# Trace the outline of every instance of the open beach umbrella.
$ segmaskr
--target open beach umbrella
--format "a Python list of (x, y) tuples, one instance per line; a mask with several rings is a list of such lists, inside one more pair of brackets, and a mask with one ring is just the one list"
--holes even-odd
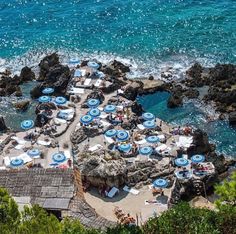
[(23, 165), (24, 163), (23, 159), (19, 158), (16, 158), (10, 161), (10, 166), (13, 167), (19, 167)]
[(148, 112), (142, 114), (142, 118), (147, 121), (150, 121), (155, 119), (155, 117), (152, 113)]
[(108, 113), (112, 113), (116, 111), (116, 106), (114, 105), (106, 105), (104, 108), (104, 112)]
[(82, 76), (82, 72), (78, 69), (76, 69), (74, 73), (74, 77), (81, 77)]
[(52, 155), (52, 157), (53, 161), (57, 163), (61, 163), (65, 161), (66, 161), (66, 155), (65, 157), (64, 153), (56, 153)]
[(178, 158), (176, 159), (175, 160), (175, 164), (178, 166), (186, 166), (190, 163), (189, 162), (187, 159), (183, 158)]
[(156, 125), (154, 121), (145, 121), (143, 124), (144, 127), (147, 128), (151, 129), (156, 127)]
[(110, 129), (105, 132), (105, 136), (109, 137), (113, 137), (116, 136), (117, 132), (118, 131), (114, 129)]
[(90, 99), (87, 101), (87, 105), (91, 108), (95, 108), (99, 106), (100, 102), (98, 99)]
[(32, 120), (25, 120), (21, 122), (21, 128), (25, 130), (31, 129), (34, 125), (34, 121)]
[(54, 88), (48, 87), (46, 89), (45, 87), (42, 91), (42, 93), (46, 95), (51, 94), (54, 92)]
[(146, 141), (149, 143), (155, 143), (160, 142), (160, 140), (157, 136), (153, 135), (154, 136), (150, 136), (146, 137)]
[(117, 139), (117, 140), (121, 141), (125, 141), (129, 139), (129, 133), (126, 131), (122, 130), (118, 130), (116, 135)]
[(93, 117), (97, 117), (100, 116), (101, 113), (99, 109), (97, 108), (93, 108), (87, 113)]
[(94, 69), (98, 69), (99, 68), (99, 64), (93, 61), (89, 61), (87, 64), (87, 66), (93, 68)]
[(166, 188), (168, 185), (168, 181), (164, 179), (160, 178), (158, 179), (156, 179), (153, 183), (154, 187), (162, 188)]
[(84, 124), (89, 124), (93, 121), (93, 117), (90, 115), (85, 115), (80, 118), (80, 122)]
[(38, 101), (42, 103), (46, 103), (51, 101), (51, 97), (47, 96), (40, 96), (38, 100)]
[(59, 97), (56, 97), (55, 102), (56, 104), (61, 105), (65, 104), (67, 101), (67, 99), (61, 96), (57, 96)]
[(118, 149), (124, 152), (129, 152), (131, 150), (132, 146), (131, 144), (122, 144), (118, 146)]
[(80, 60), (77, 58), (72, 58), (69, 60), (69, 64), (76, 65), (76, 64), (80, 64)]
[(191, 157), (191, 161), (194, 163), (200, 163), (205, 161), (205, 156), (203, 155), (194, 155)]
[(35, 158), (39, 158), (41, 154), (40, 150), (36, 148), (34, 148), (32, 149), (27, 151), (27, 153), (30, 157)]
[(149, 146), (145, 146), (143, 147), (142, 147), (139, 149), (139, 153), (142, 155), (148, 155), (152, 154), (153, 150), (153, 148)]
[(105, 75), (103, 72), (99, 71), (97, 71), (96, 74), (97, 77), (101, 79), (102, 79), (106, 76)]

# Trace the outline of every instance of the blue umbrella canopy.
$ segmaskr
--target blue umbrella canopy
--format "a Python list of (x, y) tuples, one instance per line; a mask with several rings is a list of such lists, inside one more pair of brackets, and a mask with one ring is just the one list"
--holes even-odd
[(90, 115), (85, 115), (80, 118), (80, 122), (84, 124), (89, 124), (93, 121), (93, 117)]
[(78, 69), (76, 69), (74, 75), (74, 77), (81, 77), (82, 76), (82, 72)]
[(152, 113), (148, 112), (144, 113), (143, 112), (142, 116), (144, 120), (149, 121), (156, 119), (155, 118), (155, 117)]
[(61, 96), (57, 96), (59, 97), (56, 97), (55, 102), (56, 104), (61, 105), (65, 104), (67, 101), (67, 99)]
[(162, 188), (166, 188), (168, 185), (168, 181), (164, 179), (160, 178), (158, 179), (156, 179), (153, 183), (154, 187)]
[(36, 148), (33, 149), (29, 150), (28, 149), (27, 153), (30, 157), (34, 158), (38, 158), (41, 154), (40, 150)]
[(47, 96), (43, 96), (39, 97), (38, 101), (42, 103), (46, 103), (51, 101), (51, 97)]
[(157, 136), (153, 135), (154, 136), (150, 136), (146, 137), (146, 141), (149, 143), (156, 143), (160, 141), (160, 140)]
[(19, 167), (23, 165), (24, 163), (23, 159), (19, 158), (16, 158), (10, 161), (10, 166), (13, 167)]
[(99, 107), (100, 101), (97, 99), (90, 99), (87, 101), (87, 105), (91, 108), (96, 108), (98, 105)]
[(205, 161), (205, 156), (203, 155), (194, 155), (191, 157), (191, 161), (194, 163), (200, 163)]
[(89, 61), (87, 64), (87, 66), (88, 66), (94, 69), (98, 69), (99, 68), (99, 64), (93, 61)]
[(46, 89), (45, 87), (42, 91), (43, 94), (47, 95), (48, 94), (52, 94), (54, 92), (54, 88), (48, 87)]
[(21, 128), (25, 130), (31, 129), (34, 125), (34, 121), (32, 120), (25, 120), (21, 122)]
[(56, 153), (52, 155), (52, 158), (54, 162), (59, 163), (66, 161), (66, 155), (65, 157), (64, 153)]
[(178, 158), (176, 159), (175, 160), (175, 164), (178, 166), (186, 166), (190, 163), (189, 162), (187, 159), (183, 158)]
[(109, 137), (113, 137), (116, 136), (117, 132), (118, 131), (114, 129), (110, 129), (105, 132), (105, 136)]
[(149, 146), (145, 146), (143, 147), (142, 147), (139, 149), (139, 153), (142, 155), (148, 155), (152, 154), (153, 150), (153, 148)]
[(112, 105), (106, 105), (104, 109), (104, 112), (108, 113), (112, 113), (116, 111), (116, 106)]
[(81, 61), (77, 58), (72, 58), (69, 60), (69, 64), (79, 64), (80, 62)]
[(95, 108), (93, 108), (87, 113), (93, 117), (97, 117), (100, 116), (101, 113), (99, 109)]
[(129, 150), (133, 147), (132, 146), (131, 144), (122, 144), (118, 146), (119, 150), (122, 150), (120, 151), (126, 152), (131, 151)]
[(145, 121), (143, 124), (144, 127), (147, 128), (152, 129), (150, 128), (155, 128), (156, 126), (155, 122), (153, 121)]
[(129, 139), (129, 135), (127, 131), (121, 130), (119, 130), (118, 129), (117, 134), (116, 136), (119, 141), (125, 141)]

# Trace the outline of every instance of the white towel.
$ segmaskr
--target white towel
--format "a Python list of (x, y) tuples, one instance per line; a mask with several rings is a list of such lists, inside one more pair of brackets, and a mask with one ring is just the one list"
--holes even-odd
[(123, 190), (134, 195), (137, 195), (141, 192), (135, 189), (127, 187), (129, 186), (124, 186)]
[(145, 128), (142, 124), (138, 124), (137, 126), (140, 130), (144, 130)]
[(65, 124), (68, 122), (66, 120), (58, 118), (54, 118), (55, 124)]
[(88, 149), (89, 151), (93, 152), (103, 147), (101, 146), (103, 145), (97, 144), (93, 146)]
[(102, 82), (103, 81), (99, 79), (99, 80), (96, 81), (95, 86), (95, 87), (99, 87)]
[(86, 86), (90, 85), (91, 79), (87, 78), (86, 80), (85, 78), (84, 86)]

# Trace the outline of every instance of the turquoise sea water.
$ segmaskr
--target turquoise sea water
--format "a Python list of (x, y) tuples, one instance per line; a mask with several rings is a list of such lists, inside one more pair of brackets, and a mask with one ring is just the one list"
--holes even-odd
[[(136, 0), (28, 0), (0, 0), (0, 70), (9, 66), (15, 74), (25, 65), (36, 65), (45, 52), (57, 50), (63, 60), (67, 61), (69, 57), (94, 57), (104, 62), (117, 57), (123, 61), (133, 65), (131, 77), (153, 74), (160, 74), (160, 70), (167, 66), (173, 66), (177, 79), (195, 60), (207, 65), (212, 65), (218, 62), (236, 62), (236, 0), (230, 0)], [(231, 139), (236, 141), (235, 136), (231, 131), (226, 123), (220, 123), (220, 128), (211, 127), (207, 129), (215, 141), (223, 151), (231, 147), (236, 148)], [(178, 109), (169, 115), (169, 121), (190, 121), (194, 124), (201, 120), (192, 117), (189, 112), (196, 110), (187, 106), (186, 109)], [(0, 112), (6, 117), (9, 124), (15, 128), (17, 122), (12, 120), (12, 115), (16, 113), (11, 104), (12, 98), (0, 101)], [(18, 113), (14, 116), (17, 121), (24, 118), (33, 117), (31, 110), (26, 113)], [(149, 104), (147, 108), (152, 107), (154, 112), (167, 111), (164, 105), (155, 105)], [(224, 141), (218, 142), (220, 132), (224, 132)], [(24, 90), (27, 97), (30, 85)], [(216, 128), (221, 131), (214, 132)], [(147, 97), (148, 102), (152, 101)]]

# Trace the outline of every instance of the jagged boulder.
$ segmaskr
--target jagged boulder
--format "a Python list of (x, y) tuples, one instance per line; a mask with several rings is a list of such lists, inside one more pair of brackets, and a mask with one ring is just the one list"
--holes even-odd
[(234, 126), (236, 126), (236, 110), (235, 112), (231, 112), (229, 115), (229, 123)]
[(0, 131), (4, 131), (8, 129), (5, 123), (4, 117), (2, 116), (0, 116)]
[(203, 67), (200, 65), (202, 64), (196, 63), (194, 65), (189, 68), (186, 72), (186, 74), (195, 79), (197, 79), (201, 78), (202, 73), (203, 71)]
[(34, 80), (35, 79), (35, 75), (33, 71), (30, 69), (32, 68), (30, 68), (26, 66), (27, 67), (23, 67), (20, 74), (20, 78), (21, 82), (25, 82)]
[(18, 110), (22, 111), (26, 111), (28, 108), (30, 104), (30, 101), (28, 100), (24, 100), (13, 104), (14, 107)]
[(180, 96), (176, 94), (172, 94), (168, 99), (167, 104), (168, 108), (173, 108), (181, 106), (183, 104), (183, 100), (182, 96)]

